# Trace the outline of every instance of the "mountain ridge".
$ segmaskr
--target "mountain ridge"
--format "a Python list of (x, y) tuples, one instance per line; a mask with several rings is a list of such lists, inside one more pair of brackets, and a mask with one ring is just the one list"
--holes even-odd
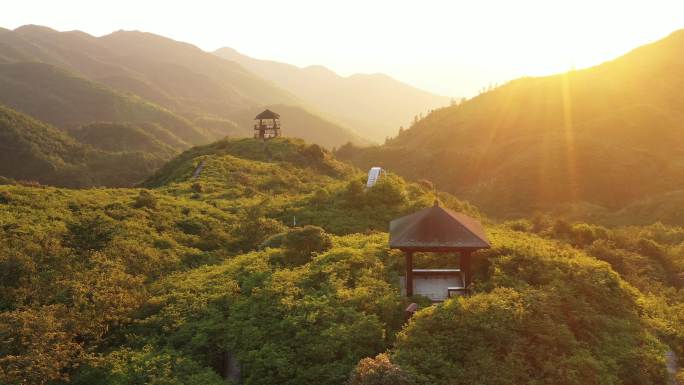
[[(0, 32), (0, 63), (9, 64), (32, 61), (50, 64), (74, 73), (93, 82), (109, 87), (118, 92), (131, 93), (158, 105), (190, 121), (206, 118), (213, 118), (233, 120), (249, 111), (268, 105), (279, 104), (296, 106), (289, 112), (297, 119), (312, 115), (318, 119), (307, 121), (313, 126), (301, 128), (304, 134), (318, 125), (327, 126), (336, 141), (324, 143), (328, 146), (338, 146), (349, 141), (365, 142), (349, 128), (338, 124), (329, 124), (326, 118), (304, 104), (294, 96), (251, 73), (238, 64), (217, 57), (201, 50), (193, 45), (146, 32), (119, 31), (100, 37), (95, 37), (79, 31), (61, 32), (45, 27), (29, 25)], [(243, 136), (251, 136), (252, 123), (248, 122), (240, 127)], [(232, 130), (224, 133), (215, 133), (202, 143), (236, 132)]]
[(147, 153), (132, 151), (102, 151), (77, 141), (63, 132), (31, 117), (0, 104), (0, 175), (14, 179), (31, 181), (65, 187), (78, 188), (102, 185), (117, 186), (128, 186), (143, 179), (163, 163), (164, 159)]
[(684, 78), (676, 69), (684, 67), (684, 31), (678, 31), (661, 40), (636, 49), (620, 57), (594, 67), (549, 76), (519, 78), (457, 105), (436, 110), (382, 146), (364, 149), (344, 148), (338, 155), (363, 167), (380, 165), (411, 179), (429, 179), (441, 188), (461, 196), (489, 210), (489, 214), (507, 216), (524, 215), (560, 204), (590, 204), (616, 210), (654, 194), (680, 190), (684, 187), (684, 140), (681, 133), (684, 128), (684, 97), (679, 90)]
[(232, 48), (225, 47), (214, 51), (216, 55), (234, 61), (283, 88), (288, 89), (309, 104), (351, 127), (360, 127), (357, 131), (365, 134), (376, 142), (382, 142), (386, 137), (395, 135), (400, 126), (407, 126), (414, 117), (431, 109), (450, 104), (449, 98), (427, 92), (398, 81), (385, 74), (354, 74), (347, 76), (341, 76), (328, 68), (320, 65), (313, 65), (302, 68), (294, 65), (270, 60), (255, 59), (245, 55)]

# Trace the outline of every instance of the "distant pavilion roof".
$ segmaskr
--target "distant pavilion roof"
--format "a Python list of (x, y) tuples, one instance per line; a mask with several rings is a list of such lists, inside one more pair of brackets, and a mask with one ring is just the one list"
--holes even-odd
[(480, 222), (472, 218), (440, 206), (436, 200), (434, 207), (425, 208), (415, 213), (390, 221), (390, 248), (420, 251), (451, 251), (483, 249), (491, 247), (483, 228)]
[(255, 117), (255, 120), (260, 119), (279, 119), (280, 115), (268, 109), (266, 109)]

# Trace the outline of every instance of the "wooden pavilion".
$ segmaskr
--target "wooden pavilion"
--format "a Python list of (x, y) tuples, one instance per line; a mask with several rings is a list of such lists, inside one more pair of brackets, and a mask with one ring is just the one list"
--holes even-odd
[[(390, 222), (390, 248), (402, 250), (406, 258), (405, 291), (407, 296), (418, 294), (424, 295), (439, 303), (455, 294), (465, 294), (471, 282), (471, 254), (480, 249), (490, 248), (490, 244), (480, 222), (472, 218), (445, 208), (436, 201), (433, 206), (394, 220)], [(415, 252), (452, 253), (459, 253), (459, 268), (427, 269), (413, 269), (413, 256)]]
[(265, 139), (277, 137), (281, 136), (280, 128), (280, 115), (268, 109), (266, 109), (255, 117), (254, 132), (254, 138)]

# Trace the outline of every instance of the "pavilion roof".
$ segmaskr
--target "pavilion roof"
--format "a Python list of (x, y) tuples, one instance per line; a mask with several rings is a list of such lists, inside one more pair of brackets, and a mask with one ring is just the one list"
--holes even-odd
[(475, 219), (440, 206), (437, 201), (433, 207), (425, 208), (415, 213), (390, 221), (390, 248), (428, 251), (471, 250), (489, 248), (490, 244), (480, 222)]
[(260, 119), (279, 119), (280, 115), (268, 109), (266, 109), (255, 117), (255, 120)]

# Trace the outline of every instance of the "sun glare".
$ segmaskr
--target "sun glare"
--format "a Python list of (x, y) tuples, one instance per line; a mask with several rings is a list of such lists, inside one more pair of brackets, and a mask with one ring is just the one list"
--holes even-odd
[(59, 30), (81, 30), (99, 36), (120, 29), (136, 29), (155, 33), (191, 43), (210, 51), (227, 45), (252, 57), (275, 60), (303, 66), (321, 64), (343, 74), (383, 72), (408, 83), (448, 96), (471, 96), (490, 83), (501, 83), (520, 76), (550, 74), (594, 65), (621, 55), (633, 48), (664, 37), (675, 30), (684, 27), (684, 5), (678, 1), (557, 0), (553, 1), (522, 0), (518, 1), (488, 0), (474, 2), (430, 0), (418, 2), (380, 0), (371, 2), (358, 0), (317, 2), (304, 0), (280, 1), (220, 2), (198, 0), (191, 3), (175, 1), (164, 2), (164, 17), (149, 18), (159, 10), (158, 2), (120, 1), (115, 6), (75, 0), (55, 2), (24, 0), (10, 5), (11, 12), (0, 13), (0, 27), (14, 28), (27, 23), (46, 25)]

